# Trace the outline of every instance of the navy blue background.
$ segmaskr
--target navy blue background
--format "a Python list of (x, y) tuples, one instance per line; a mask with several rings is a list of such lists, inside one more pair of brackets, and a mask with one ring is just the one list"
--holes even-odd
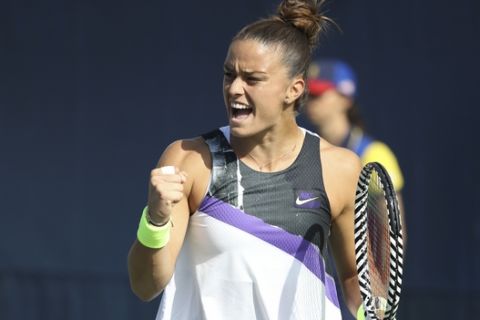
[[(118, 1), (0, 0), (0, 319), (153, 319), (158, 302), (142, 303), (130, 292), (126, 270), (126, 254), (134, 238), (140, 212), (145, 204), (148, 175), (164, 148), (175, 139), (195, 136), (226, 123), (221, 89), (223, 60), (231, 37), (245, 24), (272, 12), (278, 1)], [(480, 312), (480, 259), (477, 254), (480, 243), (480, 214), (476, 200), (480, 193), (478, 145), (479, 62), (480, 42), (479, 3), (471, 0), (371, 1), (338, 0), (329, 2), (326, 13), (337, 22), (342, 31), (332, 28), (323, 38), (316, 56), (339, 57), (349, 61), (357, 71), (360, 84), (359, 102), (371, 132), (389, 144), (397, 155), (406, 179), (404, 193), (409, 232), (409, 246), (401, 307), (401, 319), (474, 319)]]

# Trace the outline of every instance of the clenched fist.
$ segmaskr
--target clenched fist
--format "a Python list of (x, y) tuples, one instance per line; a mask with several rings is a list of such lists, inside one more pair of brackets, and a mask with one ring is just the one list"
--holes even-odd
[(148, 214), (152, 222), (157, 225), (161, 225), (165, 224), (169, 221), (173, 206), (183, 198), (184, 194), (184, 184), (187, 178), (186, 173), (173, 166), (165, 166), (152, 170), (150, 179), (148, 201)]

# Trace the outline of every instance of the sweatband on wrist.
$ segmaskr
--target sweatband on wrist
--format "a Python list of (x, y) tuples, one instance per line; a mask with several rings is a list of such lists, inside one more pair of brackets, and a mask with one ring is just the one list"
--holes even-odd
[(148, 210), (148, 205), (145, 210), (144, 208), (145, 213), (145, 217), (146, 217), (148, 223), (151, 225), (158, 227), (162, 227), (166, 225), (167, 224), (172, 223), (172, 227), (173, 225), (173, 223), (171, 219), (170, 219), (165, 223), (159, 224), (157, 223), (153, 220), (152, 219)]
[(365, 320), (365, 313), (364, 308), (362, 303), (358, 308), (357, 313), (356, 319), (359, 320)]
[(163, 226), (159, 227), (153, 225), (149, 223), (146, 216), (147, 214), (148, 206), (143, 210), (139, 225), (137, 233), (137, 238), (140, 243), (146, 247), (154, 249), (159, 249), (165, 246), (169, 242), (172, 225), (171, 220)]

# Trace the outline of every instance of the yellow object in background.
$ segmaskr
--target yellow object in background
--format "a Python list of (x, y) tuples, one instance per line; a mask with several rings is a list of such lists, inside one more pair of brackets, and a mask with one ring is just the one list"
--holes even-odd
[(387, 145), (383, 143), (378, 141), (374, 141), (367, 146), (363, 153), (361, 157), (363, 164), (370, 162), (376, 161), (383, 165), (388, 172), (391, 178), (396, 191), (400, 191), (403, 187), (404, 183), (404, 179), (397, 160), (395, 156), (391, 150)]

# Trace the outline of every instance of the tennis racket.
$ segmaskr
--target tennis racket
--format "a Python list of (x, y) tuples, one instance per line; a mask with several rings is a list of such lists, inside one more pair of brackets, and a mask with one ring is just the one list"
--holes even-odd
[(363, 301), (365, 319), (376, 320), (395, 320), (400, 298), (403, 267), (403, 250), (402, 231), (399, 205), (393, 185), (386, 169), (379, 162), (370, 162), (364, 166), (360, 174), (356, 192), (355, 207), (355, 248), (357, 269), (360, 289)]

